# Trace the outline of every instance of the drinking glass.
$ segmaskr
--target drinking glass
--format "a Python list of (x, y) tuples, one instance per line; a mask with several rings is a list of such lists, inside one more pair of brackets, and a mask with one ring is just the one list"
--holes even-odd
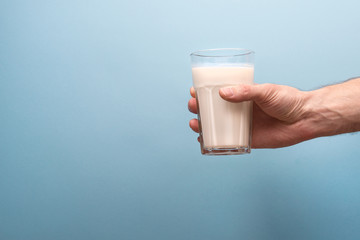
[(253, 84), (254, 74), (254, 52), (250, 50), (235, 48), (225, 48), (223, 49), (213, 49), (197, 51), (191, 54), (191, 60), (193, 84), (195, 89), (198, 112), (199, 131), (200, 139), (201, 153), (207, 155), (229, 155), (251, 153), (252, 101), (247, 101), (238, 103), (234, 103), (226, 101), (219, 96), (219, 88), (236, 86), (242, 84)]

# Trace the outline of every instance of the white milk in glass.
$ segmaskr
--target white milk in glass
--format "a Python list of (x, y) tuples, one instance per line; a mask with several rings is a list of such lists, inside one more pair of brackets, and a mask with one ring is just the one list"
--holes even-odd
[(233, 103), (223, 100), (219, 94), (219, 89), (223, 87), (235, 86), (241, 84), (253, 84), (254, 73), (254, 69), (252, 65), (233, 65), (229, 66), (192, 67), (192, 72), (194, 85), (199, 112), (198, 116), (199, 120), (201, 143), (204, 149), (220, 150), (223, 149), (245, 149), (245, 151), (250, 151), (250, 136), (252, 116), (252, 102)]

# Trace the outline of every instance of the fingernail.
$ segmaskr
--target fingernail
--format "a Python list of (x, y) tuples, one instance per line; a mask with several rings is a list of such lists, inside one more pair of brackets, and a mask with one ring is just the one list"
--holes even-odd
[(224, 88), (220, 89), (220, 91), (222, 94), (223, 95), (227, 97), (230, 97), (234, 95), (234, 92), (232, 88)]

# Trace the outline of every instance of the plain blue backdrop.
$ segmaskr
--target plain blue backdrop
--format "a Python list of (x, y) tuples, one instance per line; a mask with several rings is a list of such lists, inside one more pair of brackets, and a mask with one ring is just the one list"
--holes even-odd
[(188, 128), (188, 121), (194, 117), (187, 109), (189, 89), (192, 84), (189, 53), (205, 48), (234, 47), (248, 48), (256, 51), (255, 80), (259, 83), (273, 83), (290, 85), (303, 90), (310, 90), (360, 75), (360, 27), (359, 1), (266, 0), (195, 0), (167, 1), (161, 0), (37, 1), (1, 0), (0, 5), (0, 240), (130, 239), (178, 240), (297, 239), (360, 239), (360, 134), (349, 134), (317, 139), (283, 149), (254, 150), (250, 155), (223, 157), (202, 157), (195, 133)]

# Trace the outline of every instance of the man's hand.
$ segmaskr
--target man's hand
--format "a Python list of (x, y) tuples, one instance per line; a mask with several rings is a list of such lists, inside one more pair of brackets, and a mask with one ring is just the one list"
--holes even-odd
[[(239, 102), (251, 100), (254, 101), (253, 120), (252, 148), (276, 148), (289, 146), (307, 140), (317, 137), (326, 136), (349, 132), (360, 131), (360, 78), (349, 81), (310, 92), (301, 91), (292, 87), (272, 84), (242, 85), (229, 88), (221, 88), (219, 94), (224, 100), (232, 102)], [(189, 110), (193, 113), (197, 114), (197, 107), (195, 97), (195, 91), (192, 87), (190, 91), (192, 97), (188, 103)], [(198, 120), (192, 119), (189, 124), (195, 132), (199, 132)]]
[[(253, 125), (252, 148), (270, 148), (283, 147), (295, 144), (304, 140), (307, 138), (305, 132), (299, 131), (305, 117), (304, 105), (306, 101), (306, 94), (296, 89), (290, 87), (271, 84), (263, 84), (259, 85), (241, 85), (234, 87), (221, 89), (219, 93), (222, 98), (231, 102), (238, 102), (254, 100), (253, 119)], [(197, 113), (197, 107), (195, 97), (195, 91), (192, 87), (190, 91), (192, 97), (188, 103), (189, 109), (192, 113)], [(195, 132), (199, 132), (198, 122), (195, 118), (190, 121), (190, 126)]]

